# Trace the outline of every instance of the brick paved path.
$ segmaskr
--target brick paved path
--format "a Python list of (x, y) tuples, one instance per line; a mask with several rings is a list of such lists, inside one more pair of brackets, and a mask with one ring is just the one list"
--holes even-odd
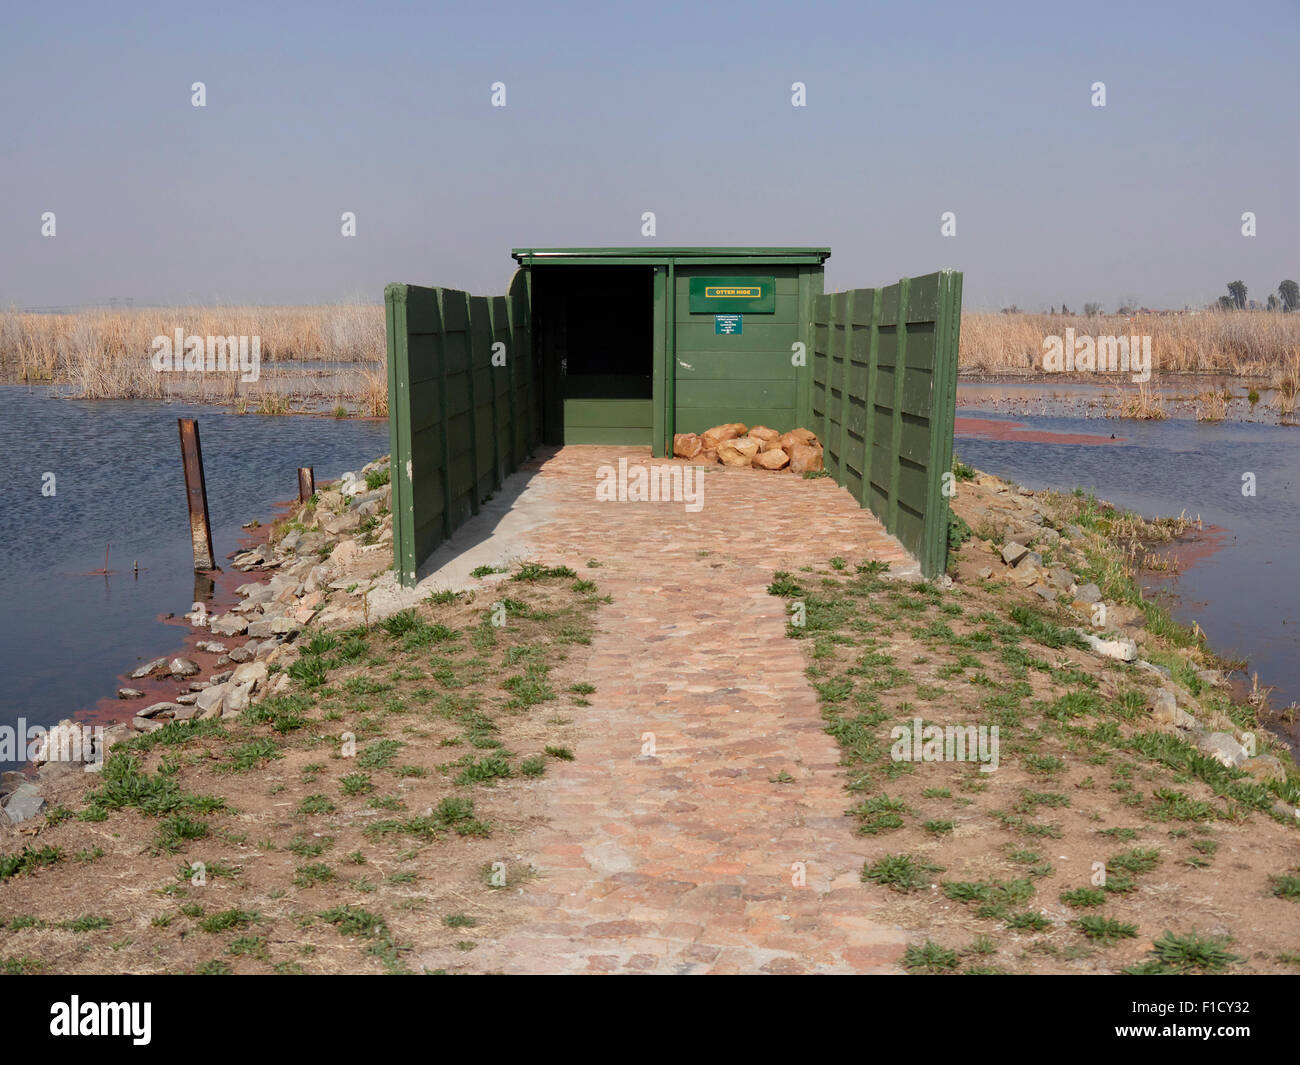
[[(614, 602), (601, 608), (586, 675), (597, 688), (589, 706), (571, 712), (585, 736), (572, 763), (554, 763), (536, 793), (549, 826), (519, 841), (540, 875), (521, 894), (524, 924), (464, 958), (475, 968), (508, 972), (896, 972), (905, 935), (879, 920), (859, 879), (864, 851), (853, 834), (836, 742), (824, 730), (799, 643), (785, 637), (784, 602), (765, 593), (773, 571), (841, 555), (853, 563), (873, 556), (914, 571), (914, 565), (871, 515), (832, 482), (745, 469), (704, 473), (704, 508), (692, 515), (679, 503), (594, 502), (597, 465), (652, 462), (645, 449), (568, 447), (544, 462), (533, 483), (552, 516), (532, 537), (537, 557), (593, 577)], [(806, 886), (792, 886), (795, 862), (806, 866)], [(654, 735), (655, 755), (641, 754), (645, 733)], [(530, 505), (531, 485), (515, 506)], [(771, 782), (783, 770), (793, 783)], [(593, 556), (603, 567), (584, 568)]]

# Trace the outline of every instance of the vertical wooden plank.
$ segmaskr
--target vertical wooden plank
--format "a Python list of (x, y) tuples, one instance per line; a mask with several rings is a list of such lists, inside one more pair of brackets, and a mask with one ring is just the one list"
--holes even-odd
[(462, 293), (465, 305), (467, 341), (467, 377), (470, 460), (472, 473), (470, 501), (471, 515), (478, 515), (480, 508), (478, 427), (479, 413), (477, 406), (475, 390), (476, 360), (475, 339), (473, 298), (467, 293)]
[(388, 370), (390, 456), (392, 495), (394, 564), (400, 585), (409, 586), (415, 583), (414, 507), (410, 420), (410, 380), (407, 311), (408, 285), (390, 284), (385, 289), (386, 339)]
[[(487, 301), (488, 315), (488, 374), (490, 398), (490, 416), (492, 433), (493, 483), (495, 491), (500, 491), (503, 481), (503, 459), (500, 444), (501, 414), (498, 407), (496, 380), (498, 368), (494, 363), (493, 349), (500, 337), (498, 320), (501, 310), (495, 297), (489, 297)], [(509, 361), (508, 344), (505, 358)], [(504, 312), (508, 317), (508, 309)]]
[(446, 291), (441, 288), (435, 289), (439, 309), (440, 327), (435, 339), (438, 364), (439, 398), (440, 412), (439, 425), (442, 481), (444, 498), (442, 519), (444, 540), (451, 537), (453, 529), (453, 495), (449, 438), (448, 391), (448, 375), (445, 333), (446, 323)]
[(835, 334), (837, 311), (837, 296), (833, 294), (826, 300), (826, 367), (825, 400), (823, 415), (823, 424), (818, 435), (823, 445), (825, 464), (828, 472), (834, 460), (831, 454), (830, 442), (833, 425), (834, 395), (833, 397)]
[(666, 286), (668, 269), (664, 266), (654, 266), (653, 279), (652, 316), (652, 456), (672, 455), (672, 441), (666, 437), (666, 429), (667, 322), (666, 317), (667, 301)]
[(812, 267), (804, 265), (799, 267), (798, 320), (796, 339), (805, 344), (805, 366), (795, 367), (796, 377), (796, 406), (795, 417), (798, 426), (807, 427), (812, 417), (812, 367), (814, 343), (814, 329), (812, 321), (811, 280)]
[(508, 383), (507, 398), (507, 410), (510, 428), (509, 472), (514, 473), (519, 467), (521, 459), (518, 446), (519, 430), (516, 391), (515, 362), (519, 356), (521, 339), (517, 325), (518, 314), (516, 285), (512, 282), (507, 291), (506, 306), (508, 345), (505, 369)]
[(843, 486), (847, 486), (849, 481), (849, 417), (851, 410), (851, 378), (852, 356), (853, 314), (855, 290), (850, 290), (842, 294), (842, 302), (839, 311), (844, 323), (843, 329), (840, 418), (838, 448), (839, 483)]
[(676, 261), (670, 259), (666, 284), (668, 297), (666, 309), (666, 347), (667, 351), (665, 385), (667, 403), (665, 409), (665, 438), (669, 443), (667, 455), (671, 455), (671, 442), (676, 433), (676, 377), (677, 359), (676, 336), (676, 292)]
[(887, 530), (894, 534), (898, 527), (898, 496), (901, 473), (900, 457), (902, 430), (902, 411), (906, 370), (907, 315), (910, 279), (904, 277), (898, 281), (898, 316), (896, 337), (897, 351), (895, 370), (891, 438), (890, 476)]
[(877, 287), (871, 291), (871, 304), (869, 325), (868, 362), (864, 440), (863, 475), (860, 504), (865, 507), (869, 506), (871, 467), (872, 469), (878, 378), (879, 331), (882, 303), (882, 291)]
[(950, 499), (943, 491), (944, 474), (951, 471), (952, 460), (960, 321), (962, 274), (949, 270), (940, 272), (938, 308), (935, 329), (936, 346), (932, 380), (929, 470), (921, 563), (923, 575), (930, 578), (941, 575), (946, 570), (950, 513)]

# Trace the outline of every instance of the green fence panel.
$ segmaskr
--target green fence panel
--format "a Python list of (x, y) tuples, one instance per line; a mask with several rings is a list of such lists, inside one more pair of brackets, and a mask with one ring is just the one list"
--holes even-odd
[(507, 296), (475, 297), (458, 290), (391, 283), (385, 290), (390, 436), (392, 460), (394, 565), (401, 585), (414, 585), (420, 565), (526, 460), (537, 440), (536, 375), (530, 337), (531, 310), (528, 285), (519, 272)]
[(813, 298), (813, 337), (811, 395), (813, 422), (823, 443), (826, 470), (879, 518), (887, 530), (917, 557), (925, 577), (940, 575), (946, 568), (949, 512), (944, 474), (951, 471), (962, 275), (955, 271), (942, 271), (879, 289), (860, 289)]

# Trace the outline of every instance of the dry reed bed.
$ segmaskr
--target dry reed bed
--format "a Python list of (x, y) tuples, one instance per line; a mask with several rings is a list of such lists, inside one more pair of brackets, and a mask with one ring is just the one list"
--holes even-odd
[[(240, 409), (279, 414), (289, 409), (291, 398), (308, 395), (353, 405), (376, 417), (388, 414), (383, 306), (351, 304), (318, 307), (146, 308), (130, 310), (91, 310), (66, 314), (0, 313), (0, 375), (21, 381), (66, 383), (78, 397), (96, 399), (119, 398), (179, 399), (230, 403)], [(241, 382), (239, 372), (156, 373), (151, 362), (155, 336), (173, 336), (178, 328), (189, 336), (259, 336), (262, 377), (256, 382)], [(310, 377), (274, 365), (314, 360), (357, 364), (345, 383), (330, 391), (314, 388)]]
[(1265, 379), (1300, 364), (1300, 314), (1259, 311), (1207, 311), (1193, 315), (1075, 316), (1032, 314), (963, 313), (961, 322), (960, 365), (963, 371), (994, 373), (1028, 373), (1042, 370), (1043, 338), (1054, 335), (1063, 337), (1071, 326), (1077, 336), (1152, 336), (1152, 371), (1167, 373), (1215, 372)]
[[(373, 415), (387, 415), (384, 308), (380, 305), (351, 304), (301, 307), (212, 307), (93, 310), (64, 314), (0, 312), (0, 376), (18, 380), (67, 382), (84, 398), (185, 398), (229, 402), (243, 408), (275, 410), (288, 401), (282, 383), (242, 384), (233, 374), (181, 375), (155, 373), (149, 361), (154, 337), (182, 330), (194, 336), (260, 336), (262, 363), (314, 360), (358, 363), (357, 380), (335, 398), (352, 402)], [(1153, 371), (1167, 373), (1216, 372), (1271, 381), (1280, 391), (1279, 404), (1295, 409), (1295, 383), (1300, 377), (1300, 314), (1212, 310), (1193, 315), (1082, 316), (1019, 314), (963, 313), (961, 325), (960, 365), (963, 371), (1024, 374), (1042, 371), (1043, 338), (1073, 328), (1078, 336), (1152, 336)], [(1158, 402), (1144, 397), (1138, 404), (1149, 409), (1145, 417)]]

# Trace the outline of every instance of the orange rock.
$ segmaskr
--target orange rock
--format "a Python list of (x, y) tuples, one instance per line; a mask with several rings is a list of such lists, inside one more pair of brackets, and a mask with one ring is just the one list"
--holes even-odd
[(684, 433), (674, 435), (673, 456), (689, 459), (694, 458), (704, 449), (699, 436), (693, 433)]
[(823, 470), (823, 448), (817, 444), (808, 445), (800, 444), (795, 444), (790, 453), (790, 469), (796, 473), (813, 472)]
[(808, 430), (801, 428), (794, 428), (780, 437), (780, 446), (790, 454), (793, 446), (800, 445), (809, 446), (817, 444), (817, 437)]
[(768, 470), (780, 470), (788, 464), (790, 459), (786, 452), (778, 447), (774, 447), (762, 452), (753, 459), (753, 465)]
[(745, 434), (747, 427), (742, 423), (729, 423), (711, 428), (701, 435), (701, 442), (704, 449), (716, 448), (723, 442), (737, 438)]
[(756, 426), (749, 429), (748, 436), (759, 441), (761, 448), (766, 449), (769, 442), (779, 441), (781, 434), (777, 431), (764, 426)]
[(746, 436), (735, 439), (727, 440), (720, 444), (718, 448), (718, 457), (725, 466), (744, 467), (750, 466), (755, 455), (759, 454), (759, 446), (758, 442)]
[(716, 448), (702, 450), (693, 460), (694, 464), (715, 465), (719, 463), (718, 452)]

